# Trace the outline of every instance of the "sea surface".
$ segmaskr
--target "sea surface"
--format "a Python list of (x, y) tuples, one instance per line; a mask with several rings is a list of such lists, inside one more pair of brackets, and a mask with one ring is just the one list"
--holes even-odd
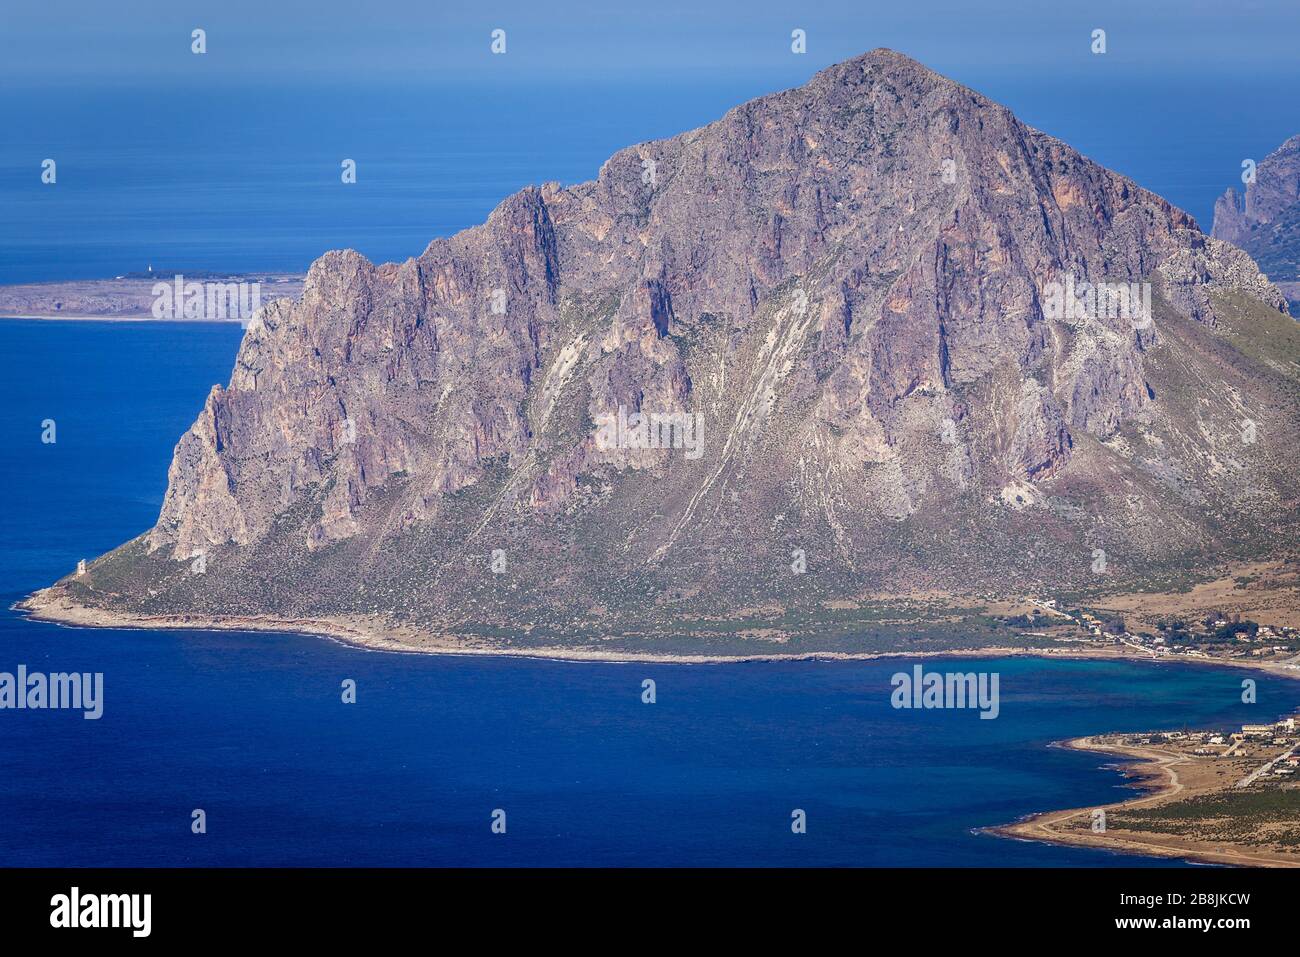
[[(104, 672), (104, 716), (92, 722), (71, 711), (0, 711), (0, 866), (25, 865), (1158, 865), (1144, 858), (1007, 840), (977, 832), (1034, 811), (1111, 802), (1125, 793), (1123, 777), (1093, 756), (1050, 747), (1061, 738), (1112, 730), (1226, 726), (1277, 717), (1295, 707), (1300, 685), (1260, 674), (1258, 704), (1240, 703), (1241, 671), (1175, 664), (935, 659), (935, 669), (993, 671), (1000, 674), (1001, 716), (982, 721), (976, 712), (894, 710), (889, 677), (903, 666), (885, 661), (699, 665), (604, 664), (379, 654), (312, 637), (270, 634), (76, 629), (29, 621), (0, 610), (0, 670)], [(226, 382), (241, 332), (237, 325), (0, 320), (0, 596), (4, 606), (150, 526), (160, 506), (172, 448), (215, 382)], [(357, 682), (357, 702), (344, 705), (339, 689), (347, 678)], [(657, 682), (657, 703), (641, 703), (642, 679)], [(206, 811), (207, 833), (191, 833), (193, 810)], [(807, 833), (791, 832), (793, 810), (806, 813)], [(40, 441), (46, 419), (56, 421), (56, 443)], [(505, 811), (506, 833), (491, 832), (497, 809)]]
[[(713, 121), (745, 100), (805, 83), (818, 64), (787, 56), (763, 74), (660, 75), (546, 83), (526, 72), (473, 84), (424, 78), (368, 86), (364, 81), (265, 84), (214, 77), (141, 87), (112, 82), (87, 86), (44, 82), (0, 88), (0, 283), (107, 278), (127, 273), (303, 271), (326, 250), (353, 247), (377, 263), (418, 256), (431, 240), (482, 222), (496, 205), (523, 186), (555, 180), (567, 185), (595, 178), (602, 163), (621, 147), (676, 134)], [(1189, 64), (1184, 71), (1136, 71), (1093, 57), (1085, 69), (1023, 73), (929, 62), (934, 68), (1010, 107), (1018, 116), (1192, 213), (1208, 233), (1215, 198), (1231, 185), (1241, 190), (1242, 160), (1262, 158), (1299, 130), (1294, 79)], [(55, 185), (41, 183), (41, 162), (48, 157), (57, 163)], [(346, 158), (356, 162), (356, 183), (343, 184), (340, 165)]]

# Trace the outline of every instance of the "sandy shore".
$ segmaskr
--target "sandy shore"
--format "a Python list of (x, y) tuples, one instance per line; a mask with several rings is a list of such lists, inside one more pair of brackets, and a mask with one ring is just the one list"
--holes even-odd
[(1092, 812), (1100, 808), (1108, 814), (1169, 803), (1221, 790), (1220, 786), (1211, 785), (1186, 756), (1154, 748), (1097, 742), (1092, 736), (1063, 742), (1062, 746), (1075, 750), (1125, 758), (1124, 769), (1135, 781), (1142, 794), (1129, 800), (1090, 807), (1047, 812), (1033, 815), (1012, 824), (986, 829), (988, 833), (1015, 839), (1093, 848), (1207, 863), (1243, 866), (1300, 867), (1300, 858), (1264, 849), (1249, 848), (1198, 840), (1184, 835), (1125, 831), (1113, 829), (1098, 833), (1078, 824), (1090, 824)]
[(559, 646), (528, 648), (506, 648), (452, 634), (436, 634), (359, 618), (327, 617), (288, 620), (265, 616), (149, 616), (96, 609), (76, 603), (47, 587), (12, 606), (33, 620), (75, 627), (279, 632), (327, 638), (364, 650), (414, 654), (510, 657), (589, 662), (708, 664), (768, 661), (844, 660), (871, 660), (883, 658), (976, 657), (1034, 654), (1043, 657), (1084, 658), (1129, 658), (1127, 654), (1083, 648), (1037, 649), (994, 646), (977, 649), (957, 649), (927, 652), (819, 652), (797, 653), (765, 652), (730, 655), (685, 655), (656, 652), (607, 651)]
[(1300, 665), (1272, 662), (1179, 657), (1159, 659), (1126, 645), (1099, 647), (1063, 643), (1058, 647), (991, 646), (916, 652), (759, 652), (739, 654), (690, 655), (550, 646), (503, 648), (484, 639), (423, 631), (409, 626), (394, 626), (381, 620), (346, 617), (321, 617), (306, 619), (283, 619), (270, 616), (149, 616), (93, 608), (74, 602), (56, 587), (39, 590), (13, 606), (31, 619), (75, 627), (254, 631), (287, 633), (331, 639), (364, 650), (414, 654), (469, 655), (619, 663), (655, 663), (708, 664), (768, 661), (919, 659), (942, 657), (980, 658), (1010, 656), (1090, 660), (1116, 660), (1151, 661), (1228, 666), (1300, 680)]

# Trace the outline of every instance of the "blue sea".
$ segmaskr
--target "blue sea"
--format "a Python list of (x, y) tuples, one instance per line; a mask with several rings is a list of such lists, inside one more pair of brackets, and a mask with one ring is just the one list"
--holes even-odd
[[(480, 223), (501, 200), (529, 183), (589, 181), (619, 148), (703, 126), (748, 99), (803, 83), (819, 64), (786, 55), (761, 74), (681, 71), (675, 74), (543, 82), (527, 71), (461, 83), (421, 77), (381, 84), (330, 81), (257, 83), (226, 76), (139, 87), (120, 83), (9, 85), (0, 92), (0, 283), (106, 278), (131, 272), (302, 271), (329, 248), (354, 248), (378, 263), (418, 256), (431, 240)], [(1095, 58), (1067, 70), (1025, 73), (947, 63), (941, 57), (928, 64), (1013, 109), (1023, 120), (1065, 141), (1193, 214), (1208, 233), (1215, 199), (1230, 185), (1240, 189), (1243, 159), (1261, 159), (1300, 129), (1294, 98), (1296, 66), (1280, 77), (1193, 63), (1181, 72), (1144, 70)], [(57, 162), (57, 183), (41, 183), (41, 161)], [(344, 159), (356, 161), (356, 183), (341, 183)], [(880, 40), (864, 36), (859, 53)]]
[[(1257, 705), (1240, 703), (1241, 672), (1183, 665), (1029, 660), (934, 661), (933, 668), (999, 672), (1002, 713), (984, 721), (973, 711), (907, 711), (890, 707), (891, 662), (750, 663), (726, 665), (599, 664), (378, 654), (303, 635), (75, 629), (29, 621), (0, 611), (0, 670), (104, 672), (104, 712), (96, 722), (69, 711), (0, 711), (0, 866), (75, 865), (1157, 865), (1142, 858), (1006, 840), (977, 832), (1033, 811), (1110, 802), (1125, 793), (1126, 780), (1096, 757), (1050, 747), (1057, 739), (1109, 730), (1225, 726), (1276, 717), (1295, 708), (1300, 686), (1261, 674)], [(152, 525), (161, 502), (171, 450), (213, 384), (227, 380), (241, 332), (237, 325), (0, 320), (0, 596), (5, 605)], [(641, 703), (641, 681), (657, 682), (657, 703)], [(207, 834), (190, 833), (193, 810), (206, 812)], [(792, 810), (806, 812), (807, 833), (791, 833)], [(57, 443), (40, 441), (45, 419), (56, 420)], [(340, 686), (355, 680), (357, 703), (342, 704)], [(505, 811), (506, 834), (492, 833), (493, 811)]]

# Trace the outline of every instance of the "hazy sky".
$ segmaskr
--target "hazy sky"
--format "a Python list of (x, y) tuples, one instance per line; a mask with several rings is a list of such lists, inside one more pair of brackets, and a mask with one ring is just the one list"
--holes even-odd
[[(62, 0), (0, 3), (0, 78), (10, 85), (103, 84), (220, 79), (254, 83), (294, 75), (344, 81), (515, 78), (526, 76), (704, 76), (719, 73), (762, 75), (796, 83), (813, 68), (883, 45), (899, 49), (944, 73), (971, 79), (1011, 71), (1065, 71), (1104, 68), (1136, 77), (1156, 71), (1197, 69), (1295, 75), (1300, 46), (1300, 3), (1295, 0), (993, 0), (903, 0), (794, 3), (769, 0), (616, 0), (448, 3), (429, 0)], [(1089, 34), (1095, 27), (1107, 30), (1108, 51), (1104, 63), (1089, 53)], [(508, 57), (489, 55), (489, 32), (499, 26), (507, 31)], [(208, 31), (208, 56), (192, 56), (189, 33), (197, 26)], [(807, 30), (807, 56), (790, 55), (790, 30)]]

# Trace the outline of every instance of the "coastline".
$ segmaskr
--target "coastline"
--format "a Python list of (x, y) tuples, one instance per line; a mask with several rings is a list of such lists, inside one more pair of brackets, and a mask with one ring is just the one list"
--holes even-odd
[[(221, 618), (198, 616), (147, 616), (97, 609), (72, 602), (65, 597), (50, 601), (43, 588), (10, 606), (30, 620), (71, 627), (143, 630), (243, 631), (290, 634), (327, 639), (361, 650), (405, 654), (523, 658), (573, 662), (677, 664), (715, 664), (828, 660), (875, 660), (884, 658), (979, 657), (1031, 655), (1052, 658), (1115, 658), (1149, 660), (1138, 655), (1110, 654), (1083, 649), (1065, 649), (1060, 655), (1049, 649), (1027, 649), (1016, 646), (993, 646), (977, 649), (947, 649), (928, 652), (823, 652), (686, 655), (657, 652), (604, 651), (558, 646), (531, 648), (492, 646), (481, 640), (470, 641), (451, 635), (430, 636), (409, 628), (384, 628), (381, 635), (379, 624), (344, 618), (282, 619), (265, 616), (229, 616)], [(1300, 668), (1293, 675), (1300, 680)]]
[(224, 322), (228, 320), (159, 320), (150, 315), (108, 315), (104, 314), (94, 315), (59, 314), (55, 315), (44, 314), (40, 315), (6, 314), (0, 315), (0, 320), (78, 321), (89, 321), (114, 323), (180, 321), (198, 323), (210, 321), (215, 322)]
[[(220, 299), (221, 310), (202, 309), (203, 315), (187, 319), (182, 313), (161, 318), (154, 314), (158, 298), (153, 291), (158, 284), (171, 285), (186, 277), (161, 272), (151, 275), (136, 274), (100, 279), (60, 280), (24, 283), (0, 284), (0, 319), (129, 322), (183, 321), (188, 322), (221, 322), (238, 321), (233, 315), (228, 319), (226, 309), (239, 305), (227, 296)], [(200, 270), (190, 275), (187, 287), (209, 284), (215, 289), (225, 290), (228, 285), (252, 286), (263, 304), (282, 298), (295, 299), (302, 294), (306, 274), (273, 271), (229, 274)]]
[(42, 321), (59, 322), (82, 321), (112, 323), (181, 323), (189, 325), (218, 324), (226, 325), (239, 324), (247, 325), (247, 321), (234, 318), (195, 318), (169, 317), (159, 318), (147, 313), (111, 314), (73, 314), (69, 313), (49, 314), (20, 314), (16, 312), (0, 311), (0, 321)]
[[(656, 652), (602, 651), (558, 646), (531, 648), (490, 647), (481, 639), (471, 642), (447, 634), (430, 639), (429, 634), (354, 619), (334, 618), (292, 620), (258, 616), (149, 616), (107, 611), (77, 604), (53, 587), (38, 590), (10, 607), (30, 620), (68, 627), (145, 630), (243, 631), (297, 635), (330, 640), (357, 650), (383, 653), (494, 657), (577, 663), (632, 664), (730, 664), (770, 662), (1016, 657), (1048, 659), (1166, 662), (1124, 644), (1113, 648), (989, 646), (975, 649), (944, 649), (935, 651), (762, 653), (738, 655), (685, 655)], [(1092, 814), (1094, 806), (1032, 813), (1014, 822), (978, 829), (982, 833), (1002, 838), (1100, 850), (1213, 865), (1299, 867), (1300, 860), (1285, 860), (1267, 853), (1252, 853), (1231, 845), (1212, 845), (1175, 835), (1146, 840), (1113, 832), (1101, 833), (1064, 827), (1076, 818)], [(1099, 806), (1111, 813), (1172, 801), (1182, 794), (1210, 793), (1188, 789), (1178, 771), (1180, 760), (1151, 748), (1098, 743), (1093, 735), (1054, 743), (1071, 750), (1122, 758), (1122, 769), (1140, 792), (1128, 799)], [(1300, 680), (1300, 667), (1277, 662), (1251, 662), (1205, 658), (1179, 658), (1174, 663), (1218, 665)]]
[(948, 657), (975, 658), (1024, 656), (1048, 659), (1165, 662), (1224, 666), (1300, 680), (1300, 666), (1279, 662), (1246, 661), (1211, 658), (1158, 658), (1125, 645), (1105, 647), (1027, 647), (1014, 645), (916, 651), (837, 652), (825, 651), (687, 655), (658, 652), (605, 651), (561, 646), (545, 646), (533, 648), (495, 646), (483, 639), (468, 639), (450, 634), (431, 635), (409, 626), (394, 627), (384, 622), (341, 617), (286, 619), (264, 616), (149, 616), (99, 609), (75, 603), (53, 586), (35, 591), (10, 607), (31, 620), (72, 627), (146, 630), (244, 631), (289, 634), (328, 639), (361, 650), (408, 654), (529, 658), (559, 661), (616, 663), (705, 664), (839, 660), (919, 659)]
[(1118, 835), (1113, 831), (1069, 830), (1064, 826), (1077, 818), (1090, 816), (1094, 811), (1119, 812), (1167, 803), (1180, 795), (1197, 796), (1215, 792), (1190, 786), (1180, 777), (1179, 769), (1185, 760), (1151, 748), (1097, 742), (1094, 735), (1056, 743), (1071, 750), (1123, 758), (1122, 771), (1134, 778), (1139, 794), (1127, 800), (1089, 807), (1041, 812), (1029, 815), (1013, 823), (984, 828), (981, 832), (1005, 838), (1066, 846), (1086, 847), (1122, 853), (1208, 864), (1287, 868), (1300, 867), (1300, 859), (1285, 859), (1273, 854), (1248, 852), (1236, 846), (1197, 841), (1180, 835), (1164, 835), (1162, 841), (1153, 836), (1143, 839), (1128, 834)]

